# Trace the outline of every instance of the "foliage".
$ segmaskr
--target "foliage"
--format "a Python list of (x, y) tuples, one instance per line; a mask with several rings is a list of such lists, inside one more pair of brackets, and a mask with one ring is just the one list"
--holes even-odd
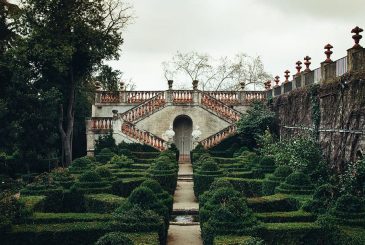
[(112, 232), (106, 234), (100, 238), (98, 240), (95, 244), (96, 245), (132, 245), (134, 244), (133, 241), (128, 238), (121, 232)]
[(21, 202), (15, 197), (13, 193), (9, 192), (4, 192), (0, 194), (0, 220), (7, 220), (11, 222), (20, 222), (25, 220), (30, 214), (30, 210), (26, 209), (24, 203)]
[(112, 172), (106, 167), (102, 166), (102, 167), (95, 168), (97, 169), (95, 170), (97, 173), (98, 174), (102, 177), (104, 178), (108, 178), (112, 176)]
[(85, 195), (85, 208), (86, 212), (95, 213), (110, 213), (112, 212), (122, 204), (124, 200), (124, 198), (109, 194), (88, 194), (90, 195)]
[(101, 176), (94, 170), (90, 170), (88, 171), (87, 171), (80, 176), (79, 181), (84, 182), (97, 182), (101, 181)]
[(105, 163), (106, 163), (112, 159), (115, 154), (113, 153), (111, 149), (108, 148), (104, 148), (95, 156), (97, 161), (104, 164)]
[(92, 160), (89, 157), (85, 156), (83, 157), (81, 157), (74, 160), (71, 165), (72, 168), (81, 169), (83, 169), (89, 167), (93, 164)]
[(98, 155), (102, 150), (106, 148), (110, 149), (114, 149), (116, 148), (116, 144), (115, 140), (113, 136), (113, 132), (111, 130), (108, 134), (102, 135), (95, 141), (95, 155)]
[(110, 164), (114, 164), (118, 166), (120, 168), (129, 168), (134, 162), (133, 160), (128, 157), (124, 155), (114, 155), (108, 163)]
[(251, 108), (247, 112), (247, 113), (243, 115), (237, 124), (238, 132), (241, 136), (242, 140), (245, 144), (249, 146), (254, 147), (258, 145), (259, 138), (263, 135), (266, 129), (269, 128), (272, 133), (275, 129), (275, 113), (270, 110), (263, 102), (253, 102)]
[(350, 194), (361, 195), (361, 193), (364, 193), (365, 179), (365, 159), (363, 159), (356, 162), (351, 162), (347, 163), (344, 171), (339, 174), (339, 181), (338, 185), (339, 185), (340, 192), (344, 194), (348, 193)]
[(158, 181), (152, 179), (148, 179), (146, 180), (139, 186), (144, 187), (151, 189), (155, 194), (157, 194), (162, 193), (163, 191), (162, 187), (161, 186)]

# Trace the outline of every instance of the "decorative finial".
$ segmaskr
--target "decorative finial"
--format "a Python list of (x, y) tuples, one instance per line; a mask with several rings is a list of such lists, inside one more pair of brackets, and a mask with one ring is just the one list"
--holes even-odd
[(307, 68), (303, 71), (307, 72), (311, 71), (309, 67), (311, 63), (311, 61), (310, 63), (311, 57), (307, 56), (305, 56), (304, 59), (305, 60), (304, 64), (306, 67)]
[(100, 91), (101, 89), (101, 83), (98, 81), (95, 82), (95, 87), (96, 91)]
[(199, 84), (198, 80), (193, 80), (192, 85), (193, 83), (193, 89), (196, 90), (197, 90), (198, 86), (198, 82)]
[(297, 72), (296, 75), (299, 75), (301, 73), (302, 65), (301, 67), (302, 62), (301, 61), (297, 61), (296, 63), (297, 67), (296, 65)]
[(289, 80), (290, 74), (289, 76), (290, 71), (288, 70), (287, 70), (283, 73), (285, 73), (284, 78), (285, 76), (285, 83), (289, 82)]
[(266, 90), (270, 90), (271, 88), (271, 80), (268, 80), (268, 81), (264, 83), (265, 87)]
[(246, 85), (244, 81), (242, 81), (241, 83), (240, 81), (240, 85), (242, 92), (245, 88), (245, 84)]
[(125, 84), (122, 80), (119, 84), (120, 85), (120, 89), (122, 92), (125, 88)]
[(323, 48), (327, 50), (323, 53), (325, 53), (327, 57), (325, 61), (323, 62), (327, 63), (331, 63), (332, 61), (330, 57), (333, 52), (330, 50), (334, 47), (330, 44), (328, 44)]
[(169, 90), (171, 90), (173, 85), (173, 80), (168, 80), (168, 86)]
[(274, 78), (276, 79), (274, 80), (276, 84), (275, 87), (278, 87), (279, 85), (280, 79), (279, 81), (280, 77), (278, 75)]
[(356, 33), (351, 37), (354, 39), (355, 43), (356, 44), (352, 47), (355, 48), (359, 48), (363, 47), (359, 44), (360, 39), (362, 39), (362, 35), (358, 34), (364, 31), (363, 30), (363, 29), (357, 26), (355, 28), (351, 30), (351, 33)]

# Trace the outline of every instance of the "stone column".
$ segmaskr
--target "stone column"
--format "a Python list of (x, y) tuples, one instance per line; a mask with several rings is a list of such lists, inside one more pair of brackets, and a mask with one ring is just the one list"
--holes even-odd
[(87, 152), (87, 156), (94, 156), (95, 140), (95, 135), (93, 131), (92, 130), (92, 120), (89, 118), (85, 120), (86, 130), (86, 134)]

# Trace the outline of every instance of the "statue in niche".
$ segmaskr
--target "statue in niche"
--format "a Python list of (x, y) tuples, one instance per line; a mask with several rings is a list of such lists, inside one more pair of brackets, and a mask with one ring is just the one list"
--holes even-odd
[(174, 133), (173, 127), (174, 126), (170, 125), (168, 130), (166, 130), (162, 137), (168, 144), (169, 146), (171, 145), (173, 141), (173, 137), (175, 136), (175, 131)]
[(199, 126), (196, 126), (194, 130), (192, 132), (192, 137), (193, 147), (195, 148), (198, 144), (202, 133), (199, 128)]

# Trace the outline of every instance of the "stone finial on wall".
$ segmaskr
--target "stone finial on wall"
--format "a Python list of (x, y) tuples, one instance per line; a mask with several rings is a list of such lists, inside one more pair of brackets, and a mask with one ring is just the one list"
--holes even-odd
[(271, 80), (268, 80), (268, 81), (264, 83), (265, 87), (266, 90), (270, 90), (271, 88)]
[(199, 84), (198, 80), (193, 80), (192, 85), (193, 85), (193, 89), (196, 90), (198, 89), (198, 82)]
[(121, 82), (120, 80), (119, 87), (122, 92), (125, 88), (125, 83), (122, 81)]
[(241, 82), (240, 83), (240, 87), (242, 91), (246, 88), (245, 87), (246, 83), (243, 81)]
[(168, 80), (168, 89), (171, 90), (172, 90), (173, 84), (173, 80)]
[(95, 82), (95, 87), (96, 91), (101, 91), (101, 87), (102, 89), (101, 84), (99, 81), (98, 81)]
[(304, 57), (305, 62), (304, 63), (305, 67), (306, 65), (306, 69), (303, 71), (307, 72), (311, 71), (309, 67), (311, 63), (310, 60), (311, 60), (311, 56), (310, 58), (308, 55)]
[(331, 63), (332, 61), (330, 57), (333, 52), (330, 50), (334, 47), (330, 44), (328, 44), (323, 48), (327, 50), (324, 52), (326, 55), (326, 61), (325, 59), (324, 63)]
[(289, 76), (290, 71), (288, 70), (287, 70), (283, 73), (285, 73), (284, 78), (285, 76), (285, 82), (284, 80), (285, 83), (289, 82), (289, 80), (290, 74)]
[(275, 78), (274, 83), (275, 81), (275, 86), (273, 87), (278, 87), (279, 85), (280, 79), (279, 81), (280, 77), (277, 75)]
[(359, 48), (363, 47), (359, 44), (360, 39), (362, 39), (362, 35), (358, 34), (364, 31), (363, 30), (363, 29), (357, 26), (351, 30), (351, 33), (356, 33), (351, 37), (353, 38), (355, 43), (353, 47), (354, 48)]
[(302, 67), (301, 64), (302, 66), (302, 62), (301, 61), (297, 61), (296, 64), (298, 66), (295, 67), (297, 71), (296, 75), (300, 75)]

